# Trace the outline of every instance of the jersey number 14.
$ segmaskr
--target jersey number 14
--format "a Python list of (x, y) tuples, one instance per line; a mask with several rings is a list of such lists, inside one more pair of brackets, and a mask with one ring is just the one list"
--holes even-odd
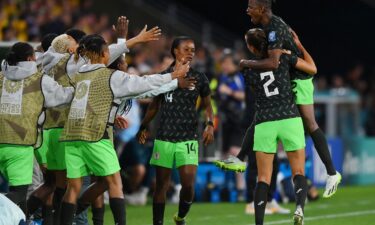
[(263, 87), (265, 91), (266, 96), (268, 97), (276, 95), (280, 94), (279, 93), (279, 91), (277, 87), (272, 91), (269, 90), (269, 86), (273, 81), (274, 83), (275, 79), (274, 75), (272, 71), (267, 72), (261, 73), (260, 74), (261, 80), (264, 80), (265, 77), (269, 76), (269, 80), (268, 81), (264, 83)]

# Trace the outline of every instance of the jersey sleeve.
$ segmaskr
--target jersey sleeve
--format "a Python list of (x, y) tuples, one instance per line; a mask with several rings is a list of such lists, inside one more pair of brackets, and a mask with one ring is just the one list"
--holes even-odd
[(142, 76), (133, 75), (117, 70), (112, 74), (110, 82), (111, 89), (114, 95), (114, 98), (122, 98), (130, 96), (135, 96), (140, 95), (158, 88), (172, 81), (172, 77), (170, 73), (162, 75), (158, 74)]
[(283, 47), (283, 38), (282, 34), (279, 30), (275, 29), (271, 29), (268, 34), (268, 38), (267, 36), (268, 42), (268, 49), (271, 50), (278, 49), (282, 49)]
[(42, 80), (42, 92), (45, 98), (44, 106), (48, 108), (51, 107), (55, 107), (61, 105), (67, 104), (71, 102), (73, 98), (74, 94), (74, 88), (72, 87), (64, 87), (58, 84), (54, 79), (47, 75), (43, 75)]
[(287, 57), (289, 64), (292, 66), (290, 67), (295, 67), (296, 63), (297, 65), (298, 60), (298, 56), (294, 54), (288, 55), (288, 59)]
[(210, 96), (211, 91), (209, 85), (209, 81), (205, 74), (200, 74), (201, 79), (201, 83), (199, 92), (201, 97), (203, 98), (208, 96), (209, 94)]
[(163, 94), (174, 90), (178, 88), (178, 81), (179, 80), (175, 79), (170, 82), (166, 84), (165, 84), (158, 88), (147, 92), (140, 95), (138, 95), (131, 97), (127, 96), (127, 98), (139, 99), (146, 98), (155, 97)]

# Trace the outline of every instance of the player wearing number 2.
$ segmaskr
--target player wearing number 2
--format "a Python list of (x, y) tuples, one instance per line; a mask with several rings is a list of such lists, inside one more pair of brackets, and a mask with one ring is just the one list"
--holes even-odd
[[(295, 186), (296, 202), (297, 208), (294, 217), (295, 225), (303, 225), (303, 211), (307, 193), (307, 185), (304, 171), (305, 163), (305, 141), (303, 124), (295, 100), (290, 81), (289, 70), (294, 67), (307, 73), (312, 74), (316, 74), (316, 68), (314, 62), (309, 54), (305, 50), (304, 55), (305, 60), (293, 55), (282, 54), (280, 57), (280, 64), (278, 68), (272, 71), (257, 70), (253, 70), (251, 74), (251, 85), (255, 91), (256, 110), (255, 119), (254, 146), (253, 148), (256, 153), (256, 157), (258, 172), (258, 181), (255, 193), (255, 201), (254, 199), (256, 225), (263, 225), (264, 214), (267, 201), (267, 196), (272, 174), (273, 159), (277, 149), (277, 142), (281, 141), (286, 152), (292, 169), (293, 179)], [(252, 29), (247, 32), (245, 37), (248, 48), (259, 60), (267, 57), (268, 42), (265, 32), (261, 29)]]
[[(174, 217), (175, 225), (184, 225), (186, 216), (192, 203), (194, 196), (194, 185), (198, 162), (198, 114), (196, 110), (196, 103), (199, 96), (201, 97), (203, 108), (206, 113), (206, 127), (203, 134), (203, 140), (204, 144), (210, 144), (213, 140), (213, 113), (210, 101), (210, 93), (209, 82), (205, 75), (194, 70), (190, 69), (187, 76), (195, 79), (196, 83), (194, 88), (186, 89), (177, 89), (162, 96), (155, 98), (148, 108), (140, 130), (138, 136), (140, 143), (144, 143), (146, 138), (146, 128), (148, 124), (154, 117), (160, 108), (161, 114), (161, 118), (159, 127), (150, 164), (156, 166), (156, 187), (153, 198), (153, 225), (162, 225), (163, 221), (166, 196), (173, 166), (175, 165), (179, 172), (182, 188), (180, 194), (180, 200), (178, 213)], [(195, 48), (194, 41), (188, 37), (177, 37), (172, 44), (171, 53), (175, 61), (166, 72), (170, 72), (174, 70), (175, 64), (182, 63), (188, 63), (193, 59), (195, 52)]]

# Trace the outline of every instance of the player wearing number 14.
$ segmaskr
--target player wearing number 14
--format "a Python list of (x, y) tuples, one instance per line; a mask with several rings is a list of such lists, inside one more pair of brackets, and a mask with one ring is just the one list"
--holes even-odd
[[(194, 70), (190, 69), (186, 76), (196, 81), (195, 86), (187, 89), (177, 89), (154, 99), (148, 108), (138, 136), (140, 142), (144, 143), (146, 136), (146, 126), (156, 114), (160, 107), (161, 118), (154, 146), (153, 153), (150, 164), (156, 167), (156, 186), (153, 198), (153, 225), (163, 225), (164, 213), (166, 197), (166, 193), (169, 187), (169, 183), (172, 169), (175, 165), (179, 172), (182, 188), (180, 192), (180, 199), (178, 212), (174, 218), (175, 225), (186, 225), (185, 218), (191, 206), (194, 196), (194, 185), (198, 162), (198, 114), (196, 110), (196, 106), (198, 97), (202, 99), (202, 106), (206, 113), (206, 127), (203, 133), (203, 140), (204, 144), (208, 144), (213, 141), (213, 114), (210, 99), (210, 93), (209, 82), (205, 75)], [(174, 40), (172, 44), (171, 53), (175, 61), (166, 72), (173, 71), (175, 66), (181, 63), (190, 63), (194, 56), (195, 52), (195, 45), (193, 40), (188, 37), (179, 37)]]

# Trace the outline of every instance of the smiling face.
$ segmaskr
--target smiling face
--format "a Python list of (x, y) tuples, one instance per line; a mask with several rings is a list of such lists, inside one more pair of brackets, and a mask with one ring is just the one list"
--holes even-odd
[(177, 61), (185, 63), (190, 62), (191, 62), (195, 54), (195, 45), (193, 41), (191, 40), (185, 40), (187, 41), (183, 41), (174, 49), (174, 53)]
[(262, 18), (265, 11), (265, 7), (261, 5), (256, 1), (258, 0), (249, 0), (248, 5), (248, 7), (246, 11), (247, 13), (251, 18), (252, 23), (256, 25), (259, 24), (260, 24)]

